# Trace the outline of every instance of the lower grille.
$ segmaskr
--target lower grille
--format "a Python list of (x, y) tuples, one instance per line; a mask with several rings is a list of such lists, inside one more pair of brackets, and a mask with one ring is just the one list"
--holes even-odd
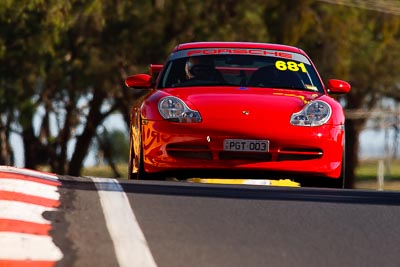
[[(220, 151), (214, 156), (221, 160), (235, 160), (258, 161), (293, 161), (318, 159), (323, 156), (323, 150), (316, 148), (306, 148), (286, 147), (288, 148), (283, 148), (277, 151), (270, 151), (270, 153), (261, 153), (226, 151)], [(213, 154), (207, 145), (176, 144), (169, 144), (166, 148), (167, 152), (171, 157), (187, 159), (196, 159), (213, 160)]]
[(168, 154), (173, 157), (181, 158), (198, 159), (206, 159), (210, 160), (213, 159), (212, 154), (209, 150), (208, 146), (200, 145), (190, 145), (170, 144), (172, 145), (168, 145), (166, 149)]

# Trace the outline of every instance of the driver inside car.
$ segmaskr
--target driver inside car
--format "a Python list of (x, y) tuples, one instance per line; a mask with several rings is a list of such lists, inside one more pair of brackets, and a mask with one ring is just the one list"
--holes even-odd
[(221, 73), (217, 70), (216, 70), (212, 61), (211, 59), (204, 56), (202, 57), (192, 57), (188, 58), (185, 64), (185, 72), (187, 80), (197, 79), (199, 80), (219, 82), (223, 82), (223, 79)]
[(196, 58), (192, 57), (188, 59), (185, 64), (185, 71), (187, 80), (189, 80), (196, 77), (194, 75), (191, 71), (193, 66), (198, 64), (198, 58)]

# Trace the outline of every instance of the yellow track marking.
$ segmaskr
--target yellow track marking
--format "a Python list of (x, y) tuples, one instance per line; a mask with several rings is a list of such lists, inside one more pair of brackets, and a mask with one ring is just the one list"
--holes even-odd
[(296, 182), (292, 181), (288, 179), (275, 180), (249, 179), (229, 179), (209, 178), (191, 178), (186, 180), (189, 182), (199, 183), (214, 184), (238, 184), (253, 185), (274, 186), (299, 187), (300, 187), (300, 184)]

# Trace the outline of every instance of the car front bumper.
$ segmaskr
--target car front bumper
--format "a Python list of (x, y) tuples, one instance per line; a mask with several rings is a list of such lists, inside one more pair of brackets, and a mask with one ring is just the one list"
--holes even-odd
[[(259, 130), (238, 128), (233, 130), (220, 130), (216, 127), (204, 127), (200, 124), (174, 124), (172, 127), (170, 122), (164, 121), (147, 121), (142, 127), (142, 141), (145, 171), (149, 173), (183, 171), (189, 172), (193, 170), (194, 177), (197, 170), (214, 171), (244, 171), (271, 172), (303, 175), (322, 176), (336, 178), (340, 176), (342, 163), (344, 136), (344, 125), (327, 125), (316, 127), (307, 127), (291, 126), (285, 129), (277, 128)], [(247, 152), (225, 151), (223, 145), (224, 139), (238, 139), (265, 140), (269, 141), (269, 152)]]

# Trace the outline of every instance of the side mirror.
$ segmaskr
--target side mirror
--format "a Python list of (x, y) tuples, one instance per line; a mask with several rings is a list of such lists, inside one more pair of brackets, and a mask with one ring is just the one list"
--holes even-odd
[(331, 93), (342, 94), (350, 92), (351, 88), (351, 85), (348, 83), (344, 81), (335, 79), (332, 79), (328, 81), (328, 93)]
[(135, 74), (137, 75), (129, 76), (125, 81), (125, 85), (130, 88), (151, 88), (153, 84), (152, 80), (150, 75), (146, 74)]

